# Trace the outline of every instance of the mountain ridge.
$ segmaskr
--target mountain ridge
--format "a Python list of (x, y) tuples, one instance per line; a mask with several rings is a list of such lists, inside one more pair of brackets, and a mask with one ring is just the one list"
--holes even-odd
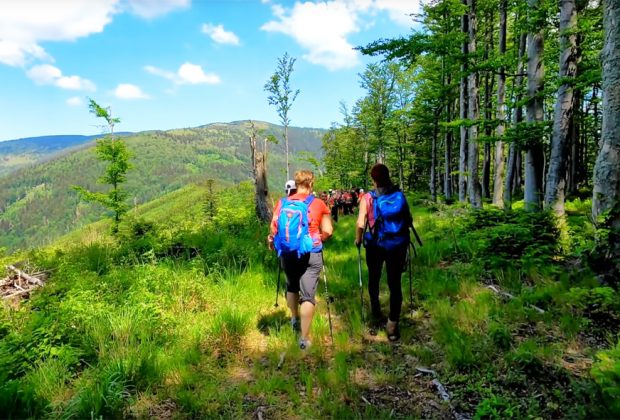
[[(42, 162), (26, 165), (0, 177), (0, 247), (6, 247), (9, 251), (43, 245), (85, 224), (98, 220), (105, 214), (105, 210), (97, 205), (81, 201), (72, 187), (78, 185), (93, 191), (104, 191), (107, 187), (97, 183), (97, 179), (103, 172), (105, 164), (96, 160), (92, 141)], [(235, 123), (220, 123), (191, 128), (182, 128), (163, 131), (155, 130), (136, 133), (123, 137), (129, 150), (134, 156), (132, 163), (134, 167), (129, 173), (125, 186), (129, 195), (129, 203), (134, 205), (146, 202), (191, 183), (212, 179), (222, 185), (232, 185), (251, 178), (250, 146), (248, 141), (249, 121), (241, 120)], [(309, 164), (304, 160), (308, 153), (316, 158), (321, 156), (322, 137), (326, 130), (309, 128), (289, 127), (292, 170)], [(269, 181), (272, 186), (285, 182), (284, 144), (280, 140), (278, 144), (269, 143)], [(263, 136), (273, 135), (280, 139), (282, 127), (270, 123), (256, 122)]]

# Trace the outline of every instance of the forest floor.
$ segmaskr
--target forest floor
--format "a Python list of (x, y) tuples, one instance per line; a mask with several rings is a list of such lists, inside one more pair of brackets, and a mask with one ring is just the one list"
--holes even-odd
[[(409, 274), (403, 274), (403, 310), (400, 342), (390, 343), (381, 329), (373, 336), (361, 321), (357, 250), (353, 244), (354, 217), (343, 217), (336, 225), (335, 234), (324, 250), (333, 332), (331, 341), (323, 277), (320, 282), (317, 312), (312, 328), (312, 345), (308, 351), (300, 350), (290, 324), (282, 292), (275, 308), (277, 267), (275, 256), (264, 249), (264, 229), (253, 223), (235, 225), (229, 231), (205, 237), (204, 232), (170, 239), (177, 255), (164, 255), (148, 246), (153, 237), (143, 233), (129, 248), (91, 239), (75, 249), (49, 249), (28, 255), (41, 267), (55, 270), (47, 286), (19, 305), (5, 305), (0, 315), (0, 414), (18, 417), (140, 417), (172, 418), (205, 417), (246, 418), (439, 418), (572, 417), (607, 416), (612, 409), (590, 375), (599, 351), (613, 347), (617, 340), (617, 312), (602, 321), (598, 312), (581, 301), (603, 294), (598, 310), (611, 311), (605, 296), (618, 300), (613, 289), (598, 287), (592, 275), (567, 258), (545, 264), (536, 254), (527, 261), (517, 258), (513, 266), (501, 258), (491, 269), (477, 259), (489, 239), (465, 228), (466, 209), (413, 205), (416, 225), (424, 243), (413, 262), (413, 303), (409, 298)], [(491, 239), (516, 245), (519, 233), (499, 231)], [(388, 291), (384, 278), (381, 287), (382, 305), (387, 312)], [(580, 226), (583, 221), (577, 213), (572, 226)], [(173, 215), (167, 207), (160, 215)], [(368, 311), (367, 291), (363, 297)]]

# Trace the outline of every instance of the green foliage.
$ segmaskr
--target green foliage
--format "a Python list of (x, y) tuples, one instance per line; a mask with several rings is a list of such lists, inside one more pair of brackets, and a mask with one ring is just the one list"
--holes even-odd
[(563, 298), (567, 306), (574, 316), (587, 318), (595, 325), (599, 327), (606, 327), (617, 331), (620, 327), (620, 298), (614, 289), (607, 287), (599, 287), (589, 288), (573, 287)]
[[(126, 201), (128, 194), (121, 186), (126, 180), (126, 173), (131, 167), (129, 160), (131, 155), (128, 151), (124, 142), (114, 138), (106, 138), (98, 140), (95, 150), (98, 160), (109, 163), (105, 170), (104, 174), (98, 179), (99, 183), (110, 185), (111, 189), (106, 193), (92, 192), (82, 187), (77, 186), (73, 188), (87, 201), (99, 203), (113, 213), (113, 233), (117, 234), (120, 221), (123, 216), (127, 211), (128, 207)], [(117, 118), (112, 118), (110, 109), (105, 109), (98, 105), (94, 100), (89, 99), (89, 109), (95, 116), (106, 120), (112, 134), (114, 125), (121, 121)]]
[(467, 234), (477, 242), (476, 258), (488, 268), (498, 268), (517, 261), (516, 267), (547, 265), (551, 260), (560, 255), (560, 234), (555, 216), (549, 212), (532, 213), (521, 210), (505, 212), (498, 209), (488, 208), (471, 213), (463, 228), (463, 233)]
[(603, 395), (609, 408), (609, 413), (612, 417), (616, 417), (620, 415), (620, 340), (615, 348), (597, 353), (595, 362), (592, 367), (591, 374)]

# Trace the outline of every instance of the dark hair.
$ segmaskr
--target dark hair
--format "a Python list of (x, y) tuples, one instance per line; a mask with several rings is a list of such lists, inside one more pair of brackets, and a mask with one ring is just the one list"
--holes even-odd
[(376, 163), (372, 168), (370, 172), (371, 177), (374, 181), (378, 187), (388, 187), (392, 185), (392, 182), (390, 178), (389, 171), (386, 165), (380, 163)]

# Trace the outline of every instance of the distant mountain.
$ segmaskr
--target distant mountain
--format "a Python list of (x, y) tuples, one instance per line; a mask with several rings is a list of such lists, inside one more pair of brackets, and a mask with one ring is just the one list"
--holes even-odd
[[(100, 206), (80, 201), (72, 186), (79, 185), (89, 189), (102, 191), (105, 187), (95, 182), (103, 172), (104, 164), (96, 159), (92, 142), (67, 151), (44, 162), (25, 166), (0, 177), (0, 246), (12, 250), (46, 244), (63, 234), (83, 225), (99, 219), (105, 212)], [(131, 204), (144, 203), (193, 182), (213, 179), (223, 186), (249, 179), (251, 171), (248, 140), (249, 124), (246, 120), (230, 123), (214, 123), (199, 127), (161, 131), (151, 131), (122, 136), (133, 156), (132, 160), (133, 168), (128, 175), (126, 187), (130, 195)], [(289, 127), (289, 136), (293, 169), (308, 165), (303, 159), (303, 151), (314, 157), (321, 157), (321, 139), (326, 131), (321, 129)], [(272, 189), (284, 184), (284, 143), (275, 144), (269, 143), (268, 171)], [(282, 138), (282, 127), (262, 122), (254, 122), (265, 137), (271, 134), (278, 138)]]
[[(102, 136), (101, 134), (88, 136), (80, 135), (54, 135), (24, 138), (12, 140), (0, 141), (0, 175), (13, 171), (25, 165), (41, 161), (59, 154), (68, 149), (82, 145)], [(118, 133), (122, 135), (132, 134), (131, 133)]]

